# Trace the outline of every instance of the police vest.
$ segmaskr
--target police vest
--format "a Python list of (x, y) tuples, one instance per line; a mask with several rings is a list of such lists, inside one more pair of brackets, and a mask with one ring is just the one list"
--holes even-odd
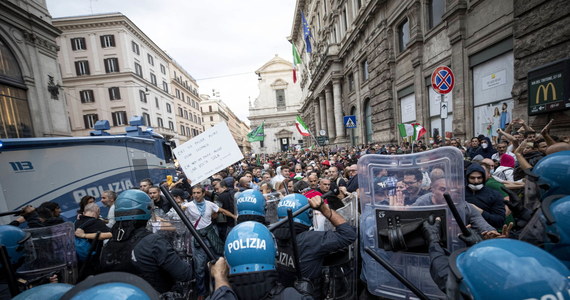
[(277, 263), (276, 265), (278, 273), (278, 280), (286, 287), (293, 287), (296, 277), (297, 271), (295, 267), (293, 251), (293, 246), (291, 240), (277, 240), (278, 247), (277, 252)]
[(120, 242), (114, 239), (110, 240), (104, 248), (101, 254), (101, 268), (103, 272), (127, 272), (133, 274), (139, 275), (137, 271), (131, 263), (131, 259), (132, 251), (139, 241), (151, 233), (143, 227), (135, 230), (135, 231), (132, 237), (125, 241)]

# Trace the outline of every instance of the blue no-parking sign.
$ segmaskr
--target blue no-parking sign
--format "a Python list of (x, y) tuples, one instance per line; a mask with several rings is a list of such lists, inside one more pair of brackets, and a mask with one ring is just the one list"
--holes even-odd
[(446, 94), (452, 91), (455, 81), (454, 75), (452, 71), (449, 67), (445, 66), (441, 66), (436, 68), (432, 74), (431, 79), (431, 83), (434, 91), (440, 94)]

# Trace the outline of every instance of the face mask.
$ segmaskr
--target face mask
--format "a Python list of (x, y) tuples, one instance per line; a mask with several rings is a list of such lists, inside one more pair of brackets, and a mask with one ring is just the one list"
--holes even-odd
[(484, 149), (488, 148), (488, 144), (487, 143), (483, 143), (482, 142), (481, 147)]
[(476, 191), (478, 191), (482, 189), (484, 185), (482, 184), (475, 185), (471, 184), (468, 184), (468, 186), (471, 190)]

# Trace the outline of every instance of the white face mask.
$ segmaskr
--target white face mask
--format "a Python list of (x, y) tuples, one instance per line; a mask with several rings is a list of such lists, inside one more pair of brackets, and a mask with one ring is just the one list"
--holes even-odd
[(483, 143), (482, 142), (481, 147), (484, 149), (488, 148), (488, 144), (487, 143)]
[(471, 190), (476, 191), (482, 190), (481, 189), (485, 186), (482, 184), (475, 185), (473, 184), (468, 184), (468, 186)]

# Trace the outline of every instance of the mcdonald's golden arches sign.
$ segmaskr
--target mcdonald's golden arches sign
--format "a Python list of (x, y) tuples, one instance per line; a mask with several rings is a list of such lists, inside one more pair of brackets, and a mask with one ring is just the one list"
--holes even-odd
[(528, 74), (528, 115), (534, 115), (569, 109), (570, 109), (570, 59), (565, 59), (541, 67), (530, 71)]

